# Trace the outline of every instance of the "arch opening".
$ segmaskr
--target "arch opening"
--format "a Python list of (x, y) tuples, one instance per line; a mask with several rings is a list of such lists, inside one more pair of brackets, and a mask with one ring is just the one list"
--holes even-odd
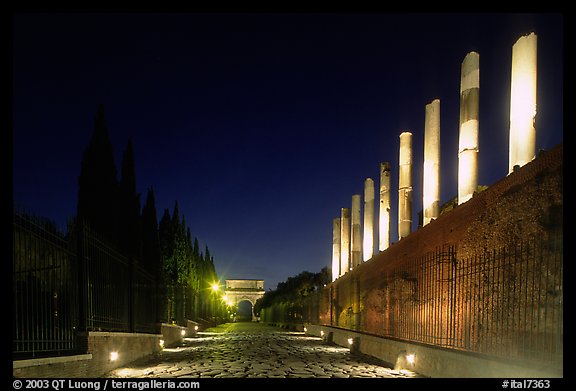
[(238, 302), (237, 309), (237, 314), (236, 321), (239, 322), (248, 322), (252, 321), (253, 317), (253, 304), (248, 300), (242, 300)]

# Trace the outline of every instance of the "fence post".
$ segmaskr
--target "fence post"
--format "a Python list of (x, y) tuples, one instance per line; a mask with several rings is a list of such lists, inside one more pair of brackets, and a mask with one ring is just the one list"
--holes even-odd
[(87, 270), (85, 248), (85, 228), (84, 223), (81, 219), (77, 219), (75, 228), (76, 236), (75, 241), (76, 249), (75, 253), (77, 265), (78, 291), (78, 299), (77, 303), (78, 307), (78, 322), (76, 330), (76, 345), (79, 350), (87, 351), (87, 331), (88, 327), (87, 322), (88, 317), (87, 310), (87, 290), (88, 286)]
[(87, 297), (86, 286), (87, 282), (86, 275), (86, 260), (84, 252), (84, 226), (81, 220), (78, 220), (76, 228), (76, 247), (77, 245), (76, 253), (78, 268), (78, 287), (79, 291), (78, 310), (79, 315), (78, 326), (78, 331), (86, 331), (87, 324), (86, 303), (86, 295)]
[(135, 332), (135, 311), (136, 305), (135, 301), (138, 295), (135, 294), (136, 285), (135, 282), (136, 278), (135, 277), (136, 270), (135, 263), (135, 258), (131, 255), (128, 256), (129, 270), (129, 278), (128, 285), (129, 283), (128, 296), (129, 294), (128, 303), (128, 327), (130, 332), (133, 333)]

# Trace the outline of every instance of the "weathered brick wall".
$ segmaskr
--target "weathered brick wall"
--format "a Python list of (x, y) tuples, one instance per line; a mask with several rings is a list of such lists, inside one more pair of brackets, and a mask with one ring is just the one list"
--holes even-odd
[[(549, 263), (538, 261), (548, 253), (549, 240), (562, 235), (563, 187), (563, 149), (560, 145), (552, 150), (540, 153), (537, 158), (474, 196), (471, 200), (441, 215), (438, 219), (419, 229), (327, 286), (316, 299), (318, 323), (346, 328), (379, 335), (412, 339), (426, 334), (426, 342), (441, 346), (451, 346), (489, 353), (500, 343), (515, 347), (513, 339), (518, 339), (518, 355), (543, 348), (526, 346), (526, 340), (547, 344), (548, 338), (557, 338), (563, 316), (557, 307), (562, 293), (562, 260)], [(540, 247), (536, 255), (525, 249), (534, 260), (516, 267), (505, 252), (529, 238), (537, 238)], [(442, 293), (433, 299), (421, 292), (426, 289)], [(543, 323), (541, 312), (546, 312), (548, 318)], [(441, 261), (433, 260), (434, 253), (438, 253)], [(518, 307), (525, 307), (524, 313), (520, 315)], [(552, 356), (559, 351), (547, 351)], [(458, 341), (450, 340), (457, 335)]]

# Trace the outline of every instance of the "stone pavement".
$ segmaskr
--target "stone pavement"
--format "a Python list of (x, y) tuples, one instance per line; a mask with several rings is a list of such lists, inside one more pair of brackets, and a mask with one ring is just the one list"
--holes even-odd
[(351, 354), (349, 348), (324, 344), (320, 338), (257, 323), (245, 322), (243, 323), (230, 323), (198, 333), (196, 337), (186, 338), (180, 346), (170, 349), (166, 348), (159, 354), (114, 370), (102, 376), (112, 378), (275, 378), (398, 378), (421, 377), (413, 371), (397, 370), (387, 367), (376, 359), (362, 355)]

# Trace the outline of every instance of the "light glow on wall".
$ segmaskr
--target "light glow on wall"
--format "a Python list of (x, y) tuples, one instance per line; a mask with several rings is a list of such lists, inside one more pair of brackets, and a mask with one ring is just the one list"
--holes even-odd
[(411, 365), (414, 365), (415, 361), (415, 355), (413, 354), (410, 354), (406, 355), (406, 362)]

